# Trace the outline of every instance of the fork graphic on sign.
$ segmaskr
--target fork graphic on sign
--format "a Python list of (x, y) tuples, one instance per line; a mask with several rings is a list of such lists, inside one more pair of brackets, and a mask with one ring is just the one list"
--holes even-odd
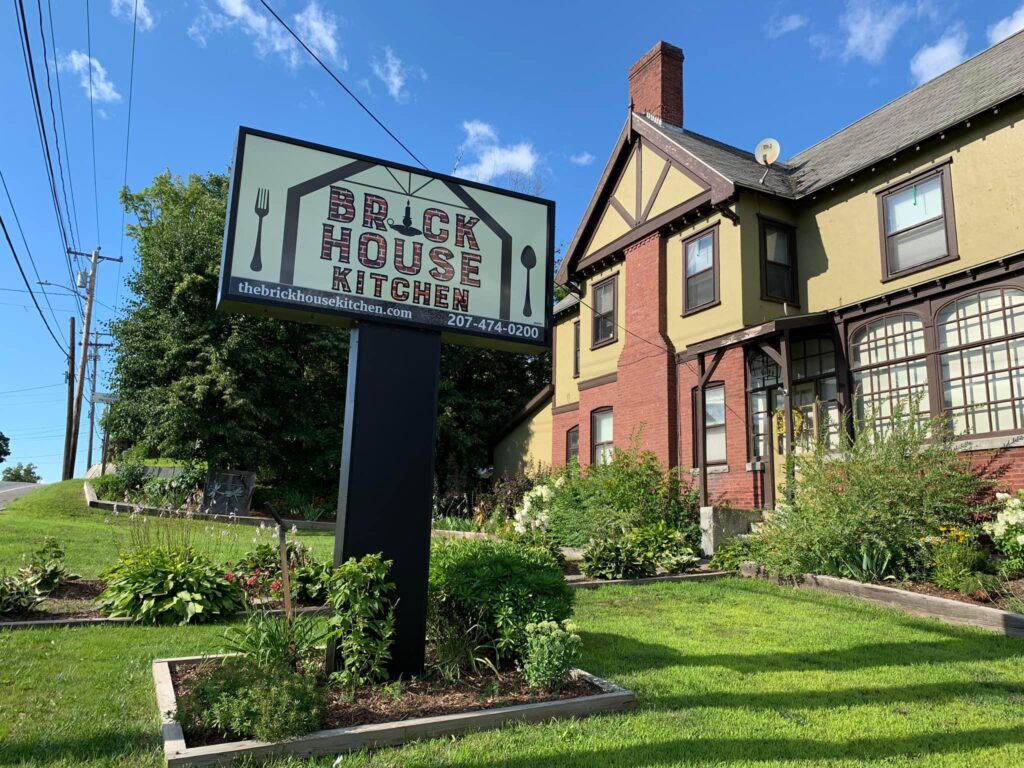
[(262, 271), (261, 248), (262, 225), (264, 217), (269, 214), (269, 189), (265, 188), (258, 188), (254, 212), (258, 218), (258, 227), (253, 256), (250, 266), (251, 270), (257, 272)]

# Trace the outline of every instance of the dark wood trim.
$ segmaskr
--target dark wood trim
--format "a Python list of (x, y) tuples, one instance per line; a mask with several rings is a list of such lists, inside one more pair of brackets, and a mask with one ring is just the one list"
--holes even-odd
[[(712, 380), (704, 382), (703, 387), (699, 385), (691, 388), (691, 403), (693, 404), (692, 425), (693, 438), (696, 444), (699, 434), (703, 441), (703, 447), (706, 452), (706, 434), (707, 430), (706, 415), (706, 398), (707, 390), (718, 387), (723, 388), (723, 403), (725, 399), (726, 382), (722, 380)], [(728, 465), (728, 419), (726, 415), (726, 456), (723, 460), (707, 461), (706, 468)], [(704, 407), (698, 411), (696, 405), (698, 397), (698, 390), (701, 390), (701, 398), (704, 402)], [(703, 374), (708, 378), (713, 374), (713, 368)], [(726, 414), (730, 409), (726, 406)]]
[[(799, 275), (797, 255), (796, 227), (789, 223), (762, 215), (757, 213), (758, 225), (761, 300), (800, 307), (799, 292)], [(767, 236), (769, 228), (784, 231), (788, 233), (789, 244), (791, 297), (786, 298), (769, 295), (767, 273), (768, 267)]]
[(572, 322), (573, 332), (573, 368), (572, 379), (578, 379), (580, 375), (581, 351), (581, 320), (578, 319)]
[(597, 327), (595, 321), (597, 314), (595, 300), (591, 306), (591, 343), (590, 347), (592, 351), (618, 342), (618, 312), (619, 306), (618, 271), (591, 285), (590, 291), (592, 295), (600, 288), (611, 282), (612, 286), (612, 299), (613, 303), (612, 314), (613, 324), (611, 337), (600, 341), (595, 340), (596, 331)]
[(641, 215), (642, 203), (642, 179), (643, 161), (642, 142), (637, 142), (635, 150), (636, 163), (635, 196), (634, 228), (639, 221)]
[[(888, 282), (921, 272), (959, 259), (950, 171), (952, 162), (952, 156), (920, 172), (885, 187), (875, 192), (878, 211), (878, 228), (881, 248), (882, 282)], [(940, 177), (943, 205), (943, 218), (947, 251), (946, 255), (913, 267), (894, 272), (890, 269), (889, 252), (889, 236), (886, 232), (885, 202), (887, 198), (935, 176)]]
[(580, 260), (573, 272), (577, 272), (592, 266), (606, 258), (621, 252), (630, 245), (654, 233), (683, 216), (695, 211), (703, 206), (710, 204), (710, 192), (703, 192), (685, 201), (679, 205), (638, 226), (629, 232)]
[(767, 322), (715, 337), (689, 345), (677, 357), (677, 362), (683, 362), (693, 359), (694, 355), (713, 351), (719, 347), (726, 347), (744, 343), (760, 337), (772, 335), (786, 329), (794, 330), (834, 322), (831, 312), (822, 311), (808, 314), (793, 316), (783, 316)]
[(612, 383), (617, 382), (617, 372), (613, 372), (608, 374), (607, 374), (582, 381), (578, 384), (578, 389), (582, 391)]
[(676, 163), (689, 176), (703, 185), (709, 187), (713, 203), (732, 197), (735, 193), (735, 184), (721, 172), (689, 152), (662, 133), (660, 129), (645, 120), (635, 121), (634, 130), (643, 138), (649, 140), (651, 144), (659, 148), (668, 158)]
[[(669, 153), (662, 148), (663, 145), (659, 144), (650, 138), (646, 138), (646, 146), (653, 152), (703, 189), (707, 191), (711, 191), (711, 183), (703, 176), (697, 173), (687, 165), (679, 162), (671, 157)], [(658, 138), (664, 139), (659, 133)], [(698, 159), (697, 162), (703, 162)]]
[(625, 221), (631, 228), (635, 228), (637, 225), (637, 221), (635, 217), (627, 211), (627, 210), (617, 198), (613, 194), (609, 198), (609, 204)]
[(580, 410), (579, 409), (579, 401), (559, 406), (553, 406), (552, 411), (553, 415), (559, 415)]
[(554, 384), (548, 384), (529, 401), (495, 433), (491, 440), (492, 447), (510, 433), (523, 421), (531, 416), (548, 402), (554, 395)]
[(597, 444), (594, 438), (594, 425), (595, 417), (599, 414), (607, 412), (612, 414), (613, 424), (613, 429), (612, 444), (614, 448), (614, 410), (613, 406), (603, 406), (593, 409), (590, 413), (590, 444), (589, 448), (590, 452), (590, 463), (594, 465), (595, 461)]
[[(716, 222), (700, 230), (682, 241), (682, 260), (683, 290), (682, 303), (683, 309), (682, 316), (687, 317), (712, 308), (720, 304), (720, 265), (719, 242), (719, 230), (720, 222)], [(713, 258), (711, 270), (712, 274), (714, 293), (713, 301), (693, 307), (687, 307), (687, 285), (688, 277), (686, 273), (686, 252), (688, 244), (704, 238), (710, 234), (712, 238), (712, 250)]]
[(646, 222), (652, 208), (660, 193), (668, 174), (673, 166), (670, 160), (664, 159), (664, 164), (650, 196), (640, 216), (640, 223)]
[(579, 423), (569, 428), (565, 431), (564, 445), (565, 451), (565, 461), (567, 464), (570, 459), (569, 442), (569, 437), (574, 431), (576, 434), (576, 457), (578, 462), (579, 452), (579, 435), (580, 437)]
[(698, 366), (697, 375), (698, 383), (695, 401), (693, 405), (697, 427), (697, 434), (694, 446), (697, 460), (699, 483), (699, 498), (701, 507), (708, 506), (709, 495), (708, 490), (708, 477), (706, 455), (706, 434), (704, 418), (696, 419), (696, 413), (704, 415), (705, 407), (704, 387), (702, 383), (706, 378), (705, 354), (701, 353), (697, 359)]

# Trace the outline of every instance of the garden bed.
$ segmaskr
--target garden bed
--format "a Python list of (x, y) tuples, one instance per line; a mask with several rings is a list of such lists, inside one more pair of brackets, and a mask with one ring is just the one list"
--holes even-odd
[(772, 582), (849, 596), (899, 609), (911, 614), (933, 618), (952, 623), (970, 625), (1014, 637), (1024, 637), (1024, 615), (962, 600), (921, 593), (898, 587), (859, 582), (842, 578), (811, 574), (805, 574), (801, 579), (787, 580), (763, 575), (753, 563), (742, 565), (740, 573), (747, 578), (764, 578)]
[(632, 692), (580, 670), (574, 670), (569, 684), (558, 694), (531, 693), (517, 674), (507, 673), (496, 681), (487, 678), (446, 685), (438, 682), (412, 681), (402, 683), (401, 694), (396, 697), (380, 689), (360, 689), (351, 703), (340, 695), (332, 697), (327, 716), (329, 728), (279, 743), (244, 740), (215, 743), (214, 733), (186, 734), (176, 719), (178, 695), (187, 690), (197, 666), (205, 660), (224, 657), (212, 656), (156, 660), (152, 666), (158, 706), (162, 719), (164, 750), (168, 766), (225, 764), (243, 756), (259, 757), (288, 754), (298, 756), (338, 754), (360, 749), (399, 745), (416, 739), (451, 735), (496, 728), (508, 722), (535, 722), (558, 718), (573, 718), (629, 708), (636, 701)]

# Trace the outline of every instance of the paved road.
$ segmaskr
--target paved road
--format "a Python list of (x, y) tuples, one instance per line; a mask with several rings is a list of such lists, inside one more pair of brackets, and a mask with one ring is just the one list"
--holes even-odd
[(0, 482), (0, 509), (4, 508), (5, 504), (18, 497), (41, 487), (42, 484), (7, 482)]

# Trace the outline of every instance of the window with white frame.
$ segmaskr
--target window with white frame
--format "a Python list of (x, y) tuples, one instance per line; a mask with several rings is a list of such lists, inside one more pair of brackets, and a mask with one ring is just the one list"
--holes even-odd
[(591, 418), (591, 462), (595, 464), (606, 464), (611, 462), (614, 452), (613, 423), (613, 411), (610, 407), (592, 411)]

